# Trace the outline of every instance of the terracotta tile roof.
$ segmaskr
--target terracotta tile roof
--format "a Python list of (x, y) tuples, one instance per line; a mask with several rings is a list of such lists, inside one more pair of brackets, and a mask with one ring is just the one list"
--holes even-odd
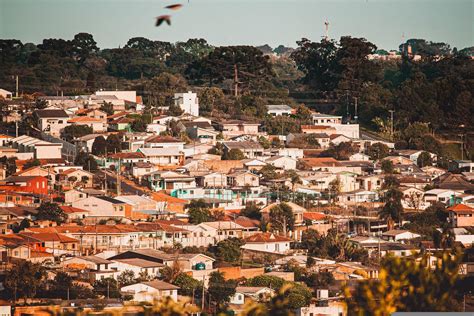
[(87, 210), (82, 209), (70, 206), (60, 206), (60, 207), (66, 214), (79, 213), (89, 213), (89, 211)]
[(334, 129), (334, 128), (330, 126), (318, 125), (301, 125), (301, 129), (304, 130), (304, 129), (317, 130), (330, 129)]
[(79, 242), (79, 240), (67, 236), (63, 234), (55, 233), (43, 233), (23, 232), (25, 233), (20, 233), (19, 235), (27, 239), (31, 238), (39, 241), (46, 242), (51, 242), (53, 241), (63, 243), (72, 243)]
[(121, 112), (120, 112), (107, 116), (107, 119), (114, 119), (126, 116), (127, 114), (128, 116), (128, 112), (123, 111)]
[(102, 120), (97, 118), (85, 116), (77, 116), (79, 117), (75, 117), (69, 120), (68, 119), (68, 123), (79, 123), (84, 122), (101, 123), (102, 121)]
[(187, 200), (176, 198), (161, 192), (153, 192), (155, 193), (151, 193), (151, 198), (154, 200), (158, 202), (163, 202), (183, 204), (187, 204), (189, 201)]
[(146, 143), (182, 143), (182, 141), (174, 137), (170, 136), (165, 136), (155, 135), (157, 136), (152, 136), (146, 139), (145, 140)]
[(340, 162), (335, 159), (331, 157), (323, 157), (321, 158), (305, 158), (301, 159), (304, 163), (308, 164), (311, 167), (334, 167), (341, 166)]
[(121, 153), (116, 153), (108, 156), (109, 158), (114, 159), (133, 159), (144, 158), (145, 156), (143, 153), (139, 152), (119, 152)]
[(31, 227), (27, 230), (37, 233), (43, 232), (58, 233), (63, 233), (77, 234), (81, 233), (88, 234), (118, 234), (134, 232), (139, 232), (139, 229), (132, 225), (94, 225), (74, 226), (65, 226), (45, 227), (41, 228)]
[(455, 205), (450, 207), (446, 210), (459, 214), (461, 213), (465, 214), (474, 213), (474, 208), (464, 204), (457, 204)]
[(114, 120), (109, 123), (112, 124), (126, 124), (131, 123), (135, 120), (128, 118), (124, 117), (120, 117), (120, 118)]
[(304, 213), (303, 214), (303, 218), (306, 220), (322, 220), (326, 218), (327, 216), (325, 214), (316, 212), (306, 212)]
[(245, 238), (245, 242), (248, 243), (259, 243), (278, 242), (288, 242), (292, 241), (291, 239), (283, 236), (275, 235), (271, 233), (266, 232), (264, 233), (258, 233)]

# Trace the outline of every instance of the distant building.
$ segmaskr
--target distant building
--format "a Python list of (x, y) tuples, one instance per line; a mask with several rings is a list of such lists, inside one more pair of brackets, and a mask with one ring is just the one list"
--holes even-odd
[(287, 105), (267, 105), (267, 110), (268, 108), (267, 114), (271, 115), (272, 116), (288, 116), (292, 114), (293, 109)]
[(137, 103), (137, 100), (136, 91), (112, 91), (114, 90), (109, 91), (105, 90), (100, 90), (102, 91), (98, 91), (94, 94), (97, 96), (114, 96), (118, 99), (119, 99), (131, 102)]
[(13, 97), (13, 93), (9, 91), (2, 89), (0, 89), (0, 98), (2, 98), (6, 100), (12, 100)]
[(45, 109), (41, 110), (38, 110), (33, 113), (37, 119), (38, 127), (41, 131), (56, 137), (60, 136), (61, 132), (65, 127), (69, 125), (68, 121), (69, 117), (67, 113), (63, 110), (55, 109)]
[(196, 93), (190, 91), (186, 93), (175, 93), (174, 97), (175, 99), (175, 105), (180, 107), (184, 112), (185, 113), (190, 114), (194, 116), (199, 116), (199, 101)]

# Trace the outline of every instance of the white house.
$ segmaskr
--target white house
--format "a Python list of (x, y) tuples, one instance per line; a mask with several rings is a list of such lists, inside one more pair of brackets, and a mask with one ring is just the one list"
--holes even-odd
[(120, 217), (126, 217), (126, 203), (113, 198), (105, 196), (99, 196), (95, 197), (91, 196), (74, 202), (73, 201), (72, 206), (77, 208), (86, 210), (90, 211), (89, 216), (94, 217), (113, 217), (111, 218)]
[(61, 132), (65, 127), (69, 125), (68, 121), (69, 117), (67, 113), (63, 110), (55, 109), (44, 109), (42, 110), (38, 110), (34, 112), (36, 118), (38, 123), (38, 127), (41, 131), (56, 137), (60, 136)]
[(234, 295), (230, 299), (230, 304), (241, 305), (245, 304), (245, 298), (248, 298), (254, 301), (266, 301), (271, 298), (274, 294), (274, 290), (267, 287), (258, 287), (238, 286)]
[(152, 281), (139, 283), (127, 286), (121, 288), (122, 293), (128, 294), (133, 296), (133, 301), (142, 302), (151, 302), (155, 300), (160, 300), (161, 298), (170, 297), (175, 301), (177, 301), (177, 290), (180, 288), (170, 283), (158, 280), (154, 280)]
[(0, 89), (0, 98), (2, 98), (6, 100), (12, 100), (13, 96), (13, 93), (4, 89)]
[(111, 265), (112, 267), (117, 269), (116, 277), (125, 271), (132, 271), (136, 278), (144, 274), (152, 278), (160, 276), (159, 270), (164, 267), (164, 264), (157, 262), (140, 258), (130, 258), (126, 259), (115, 259)]
[(272, 116), (288, 116), (292, 114), (292, 109), (290, 106), (286, 105), (268, 105), (266, 106), (268, 110), (267, 113), (268, 114)]
[(265, 160), (265, 162), (273, 166), (278, 169), (287, 170), (292, 170), (296, 169), (297, 161), (296, 159), (290, 157), (280, 156), (274, 156)]
[(193, 91), (189, 91), (186, 93), (175, 93), (174, 97), (175, 99), (175, 105), (180, 107), (184, 112), (185, 113), (190, 114), (194, 116), (199, 116), (199, 101), (196, 93), (191, 92)]
[(137, 103), (137, 100), (136, 91), (125, 91), (111, 90), (109, 91), (103, 90), (95, 92), (96, 97), (97, 96), (114, 96), (118, 99), (127, 101), (135, 103)]
[(388, 231), (383, 233), (382, 236), (385, 239), (389, 241), (396, 241), (413, 239), (418, 238), (421, 236), (419, 234), (413, 233), (407, 230), (390, 230)]
[(275, 235), (272, 233), (257, 233), (244, 239), (245, 243), (241, 248), (245, 250), (250, 250), (263, 252), (283, 254), (287, 253), (290, 249), (290, 245), (291, 239), (283, 236)]

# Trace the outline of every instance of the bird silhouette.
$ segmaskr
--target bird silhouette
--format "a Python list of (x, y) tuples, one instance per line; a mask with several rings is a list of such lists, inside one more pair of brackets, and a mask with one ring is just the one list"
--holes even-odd
[(174, 10), (178, 10), (184, 5), (180, 4), (171, 4), (173, 5), (169, 5), (165, 7), (167, 9)]
[(166, 22), (169, 25), (171, 25), (171, 16), (169, 15), (163, 15), (156, 17), (156, 21), (155, 26), (158, 27), (164, 23), (162, 22)]

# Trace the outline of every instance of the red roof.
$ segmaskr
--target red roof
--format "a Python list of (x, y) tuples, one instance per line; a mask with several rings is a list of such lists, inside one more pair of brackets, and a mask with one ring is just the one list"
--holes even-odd
[(77, 213), (87, 213), (90, 211), (82, 209), (70, 206), (60, 206), (60, 207), (64, 212), (64, 213), (68, 214)]
[(463, 204), (457, 204), (453, 206), (452, 206), (446, 210), (451, 211), (457, 213), (472, 213), (474, 212), (474, 208), (471, 207), (467, 205)]
[(303, 218), (306, 220), (322, 220), (326, 218), (326, 215), (322, 213), (314, 212), (306, 212), (304, 213), (303, 214)]
[(248, 243), (259, 243), (278, 242), (288, 242), (292, 241), (291, 239), (283, 236), (275, 235), (271, 233), (266, 232), (264, 233), (258, 233), (245, 238), (245, 242)]
[(65, 243), (69, 243), (78, 242), (78, 240), (74, 238), (69, 237), (65, 235), (57, 233), (47, 233), (49, 232), (39, 233), (25, 232), (18, 234), (23, 237), (25, 237), (28, 241), (28, 238), (30, 238), (38, 240), (44, 242), (49, 242), (51, 241)]

